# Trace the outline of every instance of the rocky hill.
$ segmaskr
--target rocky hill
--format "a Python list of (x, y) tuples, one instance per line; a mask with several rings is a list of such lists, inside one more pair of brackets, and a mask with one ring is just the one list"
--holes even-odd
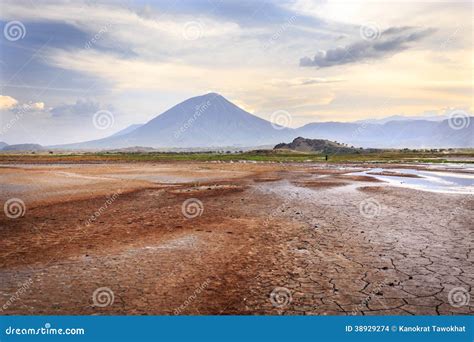
[(277, 144), (274, 148), (274, 150), (289, 150), (303, 152), (320, 153), (324, 154), (347, 153), (355, 153), (361, 150), (360, 149), (336, 142), (322, 139), (308, 139), (301, 137), (297, 137), (290, 143), (283, 143)]

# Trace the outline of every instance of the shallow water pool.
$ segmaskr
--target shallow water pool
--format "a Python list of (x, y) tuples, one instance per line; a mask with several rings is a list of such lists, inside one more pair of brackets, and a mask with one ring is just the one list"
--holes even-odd
[[(474, 194), (474, 174), (453, 172), (437, 171), (426, 171), (411, 169), (391, 169), (376, 168), (365, 171), (350, 173), (350, 175), (367, 175), (389, 183), (391, 185), (404, 187), (427, 191), (449, 193)], [(375, 175), (372, 173), (380, 173), (382, 172), (393, 172), (395, 175)], [(403, 174), (417, 175), (420, 178), (408, 177), (404, 177)], [(396, 172), (401, 175), (397, 177)]]

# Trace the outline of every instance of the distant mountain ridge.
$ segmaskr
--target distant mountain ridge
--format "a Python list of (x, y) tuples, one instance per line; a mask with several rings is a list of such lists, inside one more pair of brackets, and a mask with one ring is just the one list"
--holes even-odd
[(367, 148), (443, 148), (451, 147), (456, 148), (474, 147), (474, 117), (465, 117), (465, 124), (459, 127), (455, 127), (449, 120), (437, 121), (416, 120), (404, 121), (390, 121), (384, 124), (362, 123), (345, 123), (335, 122), (313, 123), (305, 125), (297, 130), (300, 135), (311, 138), (325, 139), (339, 141), (351, 145)]
[(51, 146), (51, 148), (70, 149), (117, 149), (138, 146), (157, 148), (214, 148), (226, 146), (233, 147), (247, 147), (269, 145), (274, 145), (283, 141), (291, 141), (300, 135), (310, 139), (324, 139), (366, 148), (452, 148), (474, 147), (474, 118), (465, 118), (466, 122), (459, 127), (451, 127), (449, 120), (397, 120), (399, 119), (381, 123), (363, 122), (320, 122), (308, 124), (296, 129), (279, 126), (245, 111), (215, 92), (191, 98), (176, 105), (142, 125), (133, 125), (106, 138), (79, 143)]
[(442, 121), (448, 119), (449, 119), (449, 115), (429, 115), (411, 116), (397, 115), (393, 115), (391, 116), (380, 118), (373, 118), (365, 119), (354, 121), (354, 123), (372, 123), (383, 124), (392, 121), (411, 121), (415, 120), (438, 121)]
[(38, 144), (27, 143), (25, 144), (16, 144), (4, 146), (1, 150), (4, 151), (40, 151), (44, 149), (44, 147)]

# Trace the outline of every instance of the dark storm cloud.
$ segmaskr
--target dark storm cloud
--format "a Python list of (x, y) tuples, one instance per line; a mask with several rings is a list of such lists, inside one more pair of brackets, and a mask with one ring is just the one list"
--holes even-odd
[(379, 59), (384, 57), (393, 55), (409, 48), (411, 44), (424, 38), (433, 33), (434, 29), (421, 29), (409, 27), (393, 27), (383, 31), (373, 39), (361, 40), (346, 46), (317, 52), (313, 58), (307, 57), (300, 58), (300, 66), (307, 67), (317, 67), (322, 68), (359, 62), (371, 59)]

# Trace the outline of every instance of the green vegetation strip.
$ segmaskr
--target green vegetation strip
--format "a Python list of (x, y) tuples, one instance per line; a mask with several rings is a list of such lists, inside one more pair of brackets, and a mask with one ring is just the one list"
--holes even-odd
[[(0, 154), (0, 163), (92, 163), (115, 162), (149, 162), (172, 161), (219, 161), (228, 162), (232, 161), (279, 162), (326, 162), (326, 155), (321, 154), (298, 153), (275, 151), (252, 151), (239, 153), (214, 153), (210, 152), (182, 153), (166, 153), (162, 152), (134, 153), (103, 153), (45, 154)], [(474, 151), (469, 150), (457, 153), (421, 152), (386, 151), (369, 153), (341, 154), (328, 155), (327, 162), (332, 163), (370, 162), (375, 163), (396, 163), (400, 162), (407, 163), (474, 163)]]

